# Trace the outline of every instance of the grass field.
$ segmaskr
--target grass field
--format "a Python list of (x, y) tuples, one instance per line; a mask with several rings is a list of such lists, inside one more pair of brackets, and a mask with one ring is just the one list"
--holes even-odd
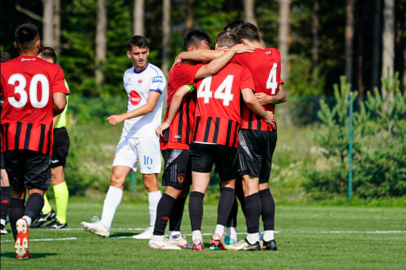
[[(131, 269), (302, 269), (406, 269), (406, 208), (389, 207), (339, 207), (298, 205), (298, 206), (277, 205), (275, 238), (278, 245), (278, 252), (248, 252), (214, 251), (207, 248), (214, 229), (216, 218), (216, 206), (206, 204), (202, 230), (205, 235), (206, 250), (202, 251), (182, 250), (178, 251), (152, 250), (147, 248), (148, 240), (135, 240), (130, 237), (149, 225), (148, 205), (124, 203), (120, 205), (116, 214), (110, 238), (101, 238), (80, 230), (80, 221), (89, 221), (92, 216), (101, 214), (102, 202), (83, 203), (75, 202), (69, 205), (68, 221), (69, 229), (59, 231), (36, 229), (30, 230), (30, 251), (33, 259), (22, 261), (16, 261), (11, 233), (1, 237), (1, 269), (27, 269), (31, 270), (40, 269), (114, 269), (118, 270)], [(186, 209), (181, 230), (191, 242), (189, 217)], [(245, 224), (239, 212), (239, 225), (240, 237), (244, 237)]]

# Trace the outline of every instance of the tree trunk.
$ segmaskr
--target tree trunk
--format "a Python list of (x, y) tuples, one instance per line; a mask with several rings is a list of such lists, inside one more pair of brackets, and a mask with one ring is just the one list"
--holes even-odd
[(279, 48), (281, 55), (281, 77), (283, 80), (287, 80), (289, 72), (288, 61), (289, 39), (289, 24), (290, 4), (290, 0), (280, 0), (280, 12), (279, 25), (280, 23), (279, 30)]
[[(382, 38), (383, 42), (382, 63), (382, 77), (386, 77), (389, 75), (390, 78), (393, 78), (394, 72), (394, 59), (395, 51), (394, 53), (395, 45), (395, 29), (394, 25), (395, 21), (395, 7), (394, 9), (395, 0), (384, 0), (384, 4), (383, 13), (384, 17), (383, 22), (383, 34)], [(385, 88), (381, 86), (382, 97), (386, 97), (388, 93), (387, 93)]]
[(381, 20), (382, 10), (381, 1), (383, 0), (375, 0), (374, 17), (373, 34), (372, 47), (373, 45), (372, 53), (373, 57), (372, 58), (372, 63), (371, 86), (371, 90), (378, 86), (379, 89), (380, 83), (380, 68), (381, 58), (379, 57), (381, 48), (381, 36), (382, 38), (381, 29)]
[[(404, 12), (404, 24), (402, 32), (403, 32), (403, 68), (402, 85), (403, 93), (405, 93), (406, 91), (406, 12)], [(406, 8), (406, 3), (405, 5), (405, 10)]]
[[(364, 97), (364, 91), (363, 72), (363, 38), (362, 34), (359, 34), (358, 37), (358, 54), (357, 52), (358, 58), (358, 78), (357, 80), (358, 84), (359, 98), (359, 102), (362, 102)], [(360, 33), (362, 33), (364, 29), (363, 28), (363, 22), (362, 19), (359, 23)]]
[(313, 2), (312, 17), (312, 34), (313, 38), (312, 49), (312, 67), (313, 71), (317, 69), (319, 65), (319, 31), (320, 27), (319, 18), (319, 11), (320, 7), (319, 0), (314, 0)]
[(53, 0), (42, 0), (43, 4), (43, 20), (42, 18), (43, 24), (43, 35), (41, 44), (44, 46), (55, 47), (54, 40), (54, 9)]
[(103, 67), (104, 63), (106, 59), (106, 41), (107, 19), (107, 0), (98, 0), (97, 2), (98, 6), (97, 11), (97, 20), (96, 31), (95, 44), (96, 48), (95, 65), (95, 75), (97, 88), (100, 94), (102, 89), (104, 80)]
[(195, 0), (188, 0), (187, 3), (187, 10), (186, 27), (186, 34), (194, 28), (194, 6)]
[[(245, 21), (254, 24), (257, 28), (258, 26), (255, 17), (255, 0), (244, 0), (244, 7)], [(260, 42), (262, 45), (262, 46), (266, 47), (266, 45), (263, 39), (262, 38), (262, 34), (260, 30)]]
[(54, 0), (54, 49), (57, 55), (59, 55), (61, 51), (61, 18), (60, 14), (61, 4), (61, 0)]
[(163, 16), (162, 27), (163, 31), (162, 50), (162, 70), (166, 77), (168, 75), (169, 65), (168, 60), (169, 62), (169, 53), (170, 43), (169, 45), (170, 37), (170, 0), (163, 0)]
[(133, 11), (134, 18), (133, 31), (134, 35), (139, 35), (143, 36), (145, 35), (144, 26), (144, 12), (145, 14), (144, 5), (144, 0), (134, 0), (134, 13)]
[(353, 47), (354, 25), (354, 0), (347, 0), (346, 9), (346, 18), (345, 39), (345, 74), (347, 83), (352, 83), (353, 69), (352, 70), (353, 60)]

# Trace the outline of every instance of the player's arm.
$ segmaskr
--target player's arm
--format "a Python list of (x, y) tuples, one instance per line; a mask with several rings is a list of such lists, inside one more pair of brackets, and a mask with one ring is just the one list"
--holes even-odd
[(146, 104), (143, 105), (138, 108), (128, 112), (118, 115), (113, 115), (109, 116), (106, 120), (108, 122), (112, 125), (115, 125), (127, 119), (138, 117), (144, 115), (153, 111), (156, 105), (161, 94), (161, 92), (159, 91), (150, 91), (148, 95)]
[(279, 90), (277, 94), (273, 96), (268, 95), (262, 92), (260, 93), (255, 93), (255, 95), (259, 101), (261, 105), (272, 104), (278, 104), (283, 103), (287, 101), (287, 95), (281, 84), (279, 87)]
[(252, 89), (248, 88), (243, 88), (245, 89), (241, 90), (242, 96), (244, 101), (251, 110), (255, 113), (260, 116), (269, 124), (273, 124), (275, 120), (274, 118), (274, 114), (270, 111), (265, 111), (260, 104), (258, 100), (255, 96)]
[(182, 102), (183, 98), (192, 91), (194, 90), (194, 87), (190, 85), (185, 85), (178, 89), (175, 93), (172, 99), (168, 112), (168, 116), (166, 120), (158, 126), (155, 130), (156, 135), (159, 136), (163, 136), (163, 131), (167, 129), (168, 129), (180, 107)]
[(58, 115), (63, 112), (64, 109), (66, 105), (66, 94), (61, 92), (57, 92), (53, 93), (53, 106), (54, 116)]
[(200, 62), (205, 62), (210, 61), (224, 54), (224, 50), (194, 50), (192, 51), (182, 52), (176, 56), (174, 62), (173, 66), (177, 65), (176, 64), (185, 60), (188, 60)]

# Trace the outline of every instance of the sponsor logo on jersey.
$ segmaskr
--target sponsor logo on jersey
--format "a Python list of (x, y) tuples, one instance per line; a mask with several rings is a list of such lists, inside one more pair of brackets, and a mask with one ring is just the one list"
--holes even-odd
[(26, 61), (34, 61), (37, 59), (33, 58), (23, 58), (22, 57), (21, 62)]
[(265, 54), (271, 54), (273, 52), (271, 51), (266, 51)]
[(174, 135), (175, 138), (181, 138), (181, 135)]
[(130, 93), (130, 98), (129, 96), (131, 104), (131, 105), (135, 106), (139, 104), (141, 102), (141, 98), (139, 94), (134, 90), (131, 90)]
[(162, 76), (156, 76), (152, 78), (152, 83), (157, 83), (160, 82), (158, 83), (163, 83), (163, 80)]

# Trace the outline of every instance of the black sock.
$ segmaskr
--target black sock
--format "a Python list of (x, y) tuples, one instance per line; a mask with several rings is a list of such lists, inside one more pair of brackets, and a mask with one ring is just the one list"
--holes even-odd
[(238, 203), (236, 198), (234, 195), (234, 202), (228, 219), (226, 225), (228, 227), (237, 227), (237, 223), (238, 207)]
[(9, 215), (10, 223), (12, 230), (14, 238), (15, 240), (17, 235), (16, 228), (16, 224), (17, 220), (23, 217), (25, 209), (24, 204), (24, 200), (21, 199), (11, 198), (10, 201)]
[(164, 193), (161, 198), (157, 206), (156, 220), (153, 234), (156, 235), (164, 235), (166, 226), (168, 222), (171, 212), (175, 203), (175, 199), (165, 193)]
[(223, 225), (225, 226), (230, 215), (231, 210), (233, 206), (235, 197), (235, 191), (233, 188), (225, 187), (224, 189), (223, 187), (221, 194), (218, 204), (217, 219), (217, 223), (215, 224)]
[(180, 231), (182, 219), (183, 218), (184, 208), (186, 199), (186, 195), (185, 197), (178, 197), (175, 202), (173, 206), (172, 211), (170, 215), (169, 223), (169, 230), (172, 231)]
[(7, 187), (1, 187), (1, 194), (0, 192), (1, 199), (0, 218), (6, 220), (6, 216), (7, 217), (10, 205), (10, 188), (9, 186)]
[(204, 194), (199, 192), (193, 191), (195, 192), (191, 192), (189, 202), (189, 214), (191, 223), (192, 231), (199, 230), (201, 230), (201, 226), (203, 214), (203, 204)]
[(261, 215), (261, 202), (259, 193), (255, 193), (251, 195), (246, 197), (245, 198), (245, 213), (247, 228), (247, 232), (250, 233), (256, 233), (258, 232), (260, 213)]
[(259, 192), (261, 200), (262, 209), (261, 216), (262, 214), (262, 219), (264, 226), (264, 230), (274, 230), (275, 214), (275, 203), (272, 195), (269, 189), (262, 190)]
[(237, 181), (236, 183), (235, 194), (238, 199), (240, 202), (240, 206), (244, 214), (245, 208), (244, 203), (245, 205), (245, 200), (242, 185), (242, 183)]
[(30, 195), (25, 205), (25, 209), (24, 214), (25, 215), (31, 218), (32, 221), (34, 221), (40, 213), (42, 209), (44, 204), (44, 200), (43, 195), (41, 195), (38, 193), (34, 193)]

